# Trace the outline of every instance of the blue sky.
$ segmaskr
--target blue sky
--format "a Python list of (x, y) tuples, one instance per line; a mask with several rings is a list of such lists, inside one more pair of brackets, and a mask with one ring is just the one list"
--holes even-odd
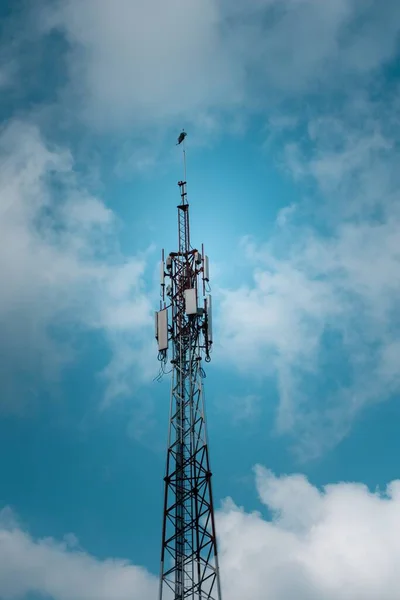
[(1, 2), (0, 89), (0, 211), (0, 333), (0, 597), (6, 599), (119, 600), (156, 598), (161, 529), (162, 487), (168, 420), (169, 381), (154, 382), (158, 367), (152, 315), (158, 304), (158, 264), (161, 248), (172, 251), (177, 245), (176, 213), (183, 162), (175, 141), (183, 126), (187, 130), (188, 186), (194, 244), (204, 243), (210, 257), (214, 304), (215, 346), (205, 382), (224, 597), (228, 600), (291, 600), (295, 590), (298, 600), (395, 600), (399, 584), (400, 545), (396, 532), (400, 518), (399, 435), (400, 351), (398, 305), (400, 291), (399, 124), (399, 47), (400, 9), (396, 1), (326, 0), (175, 0), (167, 4), (158, 0), (44, 0)]

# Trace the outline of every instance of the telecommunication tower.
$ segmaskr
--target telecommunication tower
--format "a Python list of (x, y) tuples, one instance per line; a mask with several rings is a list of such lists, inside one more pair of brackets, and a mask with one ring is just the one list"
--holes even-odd
[(161, 373), (165, 372), (169, 344), (172, 349), (172, 382), (164, 500), (159, 600), (221, 600), (221, 593), (211, 481), (211, 475), (205, 416), (203, 380), (205, 376), (202, 361), (209, 362), (212, 343), (212, 308), (209, 284), (209, 261), (204, 252), (204, 246), (200, 251), (192, 247), (190, 239), (189, 210), (186, 188), (186, 157), (184, 141), (186, 133), (182, 132), (178, 139), (178, 145), (183, 142), (184, 180), (179, 182), (181, 201), (178, 207), (178, 250), (165, 257), (163, 251), (160, 271), (161, 283), (160, 310), (155, 313), (155, 332), (161, 364)]

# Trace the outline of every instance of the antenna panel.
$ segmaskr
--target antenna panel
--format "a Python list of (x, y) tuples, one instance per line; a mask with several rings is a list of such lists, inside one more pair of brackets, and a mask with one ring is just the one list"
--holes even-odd
[(209, 280), (209, 260), (208, 256), (205, 256), (204, 263), (204, 280), (208, 282)]
[(185, 293), (185, 311), (187, 315), (192, 315), (197, 314), (197, 298), (196, 289), (192, 288), (193, 289), (186, 289), (184, 293)]
[(160, 264), (160, 282), (161, 286), (164, 286), (165, 281), (164, 280), (164, 261), (161, 261)]
[(157, 330), (158, 350), (160, 351), (168, 349), (168, 314), (167, 309), (163, 309), (157, 313)]
[(211, 295), (207, 295), (207, 312), (208, 332), (208, 339), (211, 344), (213, 342), (212, 321), (212, 299)]

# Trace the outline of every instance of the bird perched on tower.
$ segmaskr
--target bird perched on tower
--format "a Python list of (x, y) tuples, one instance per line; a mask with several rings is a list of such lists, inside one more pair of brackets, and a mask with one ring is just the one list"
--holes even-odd
[(178, 138), (178, 140), (176, 145), (177, 145), (181, 144), (187, 135), (187, 133), (183, 130), (180, 134)]

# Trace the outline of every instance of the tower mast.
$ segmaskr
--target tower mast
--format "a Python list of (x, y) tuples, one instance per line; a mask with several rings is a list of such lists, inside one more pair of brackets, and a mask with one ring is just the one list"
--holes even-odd
[(205, 375), (202, 364), (203, 359), (209, 363), (212, 343), (211, 295), (207, 294), (209, 286), (209, 263), (202, 247), (201, 252), (192, 247), (190, 239), (189, 207), (186, 189), (186, 156), (184, 144), (186, 133), (182, 132), (178, 139), (178, 144), (183, 143), (184, 179), (178, 182), (181, 199), (178, 209), (178, 251), (170, 253), (165, 260), (163, 250), (160, 274), (161, 278), (161, 296), (160, 309), (156, 314), (156, 338), (163, 371), (167, 360), (168, 346), (172, 346), (172, 382), (164, 499), (159, 600), (221, 600), (221, 595), (209, 457), (204, 404), (203, 379)]

